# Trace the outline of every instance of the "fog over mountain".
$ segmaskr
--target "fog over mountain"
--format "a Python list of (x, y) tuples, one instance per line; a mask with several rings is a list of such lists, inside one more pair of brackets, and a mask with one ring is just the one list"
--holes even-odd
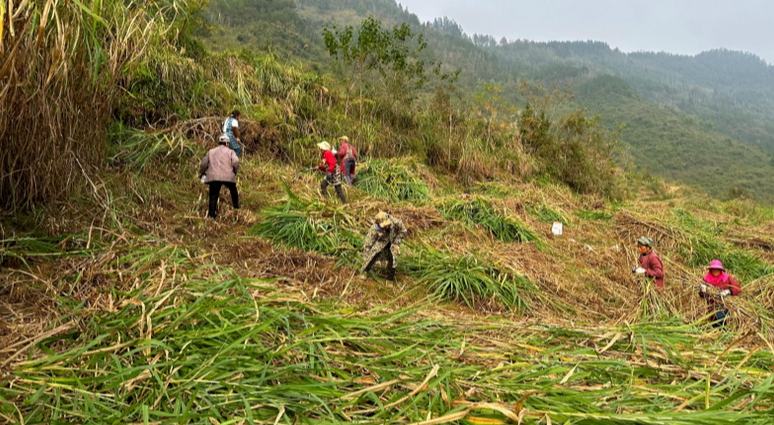
[(407, 7), (423, 21), (431, 21), (435, 18), (446, 16), (458, 22), (469, 33), (489, 34), (498, 38), (525, 39), (540, 41), (563, 40), (599, 40), (625, 51), (661, 51), (691, 55), (718, 48), (746, 51), (760, 56), (770, 64), (774, 63), (774, 25), (774, 8), (766, 0), (683, 0), (679, 1), (667, 0), (547, 0), (538, 2), (521, 0), (400, 0), (401, 4)]

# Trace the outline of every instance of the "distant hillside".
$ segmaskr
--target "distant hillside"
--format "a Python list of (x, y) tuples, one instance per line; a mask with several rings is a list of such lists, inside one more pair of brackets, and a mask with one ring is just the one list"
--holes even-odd
[(327, 25), (353, 25), (370, 15), (389, 25), (404, 22), (423, 31), (428, 42), (429, 58), (461, 71), (459, 84), (469, 96), (481, 89), (483, 83), (498, 83), (505, 89), (505, 97), (519, 106), (524, 102), (515, 89), (517, 82), (527, 81), (569, 91), (573, 96), (571, 102), (599, 115), (608, 126), (621, 129), (621, 138), (627, 144), (636, 163), (651, 172), (697, 186), (722, 197), (742, 193), (771, 202), (774, 198), (774, 99), (774, 69), (752, 54), (717, 49), (694, 56), (683, 56), (660, 53), (623, 53), (601, 42), (534, 42), (521, 40), (504, 43), (486, 35), (467, 35), (459, 25), (446, 18), (422, 25), (416, 16), (392, 0), (212, 0), (208, 17), (214, 25), (209, 36), (213, 44), (228, 48), (247, 47), (271, 50), (284, 57), (309, 63), (313, 67), (325, 67), (329, 60), (322, 44), (321, 31)]

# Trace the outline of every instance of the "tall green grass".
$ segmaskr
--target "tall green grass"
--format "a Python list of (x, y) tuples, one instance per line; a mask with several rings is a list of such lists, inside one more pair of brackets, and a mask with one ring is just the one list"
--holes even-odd
[(540, 240), (526, 225), (511, 217), (506, 216), (503, 212), (496, 210), (490, 202), (480, 197), (470, 199), (448, 200), (439, 204), (438, 209), (445, 218), (460, 221), (470, 225), (479, 226), (485, 229), (496, 239), (507, 242), (526, 242)]
[(47, 236), (21, 235), (13, 235), (0, 239), (0, 266), (6, 266), (12, 263), (27, 266), (32, 262), (38, 259), (61, 257), (75, 255), (83, 255), (88, 254), (91, 250), (84, 247), (85, 243), (80, 237), (80, 235), (74, 235), (64, 238), (58, 238)]

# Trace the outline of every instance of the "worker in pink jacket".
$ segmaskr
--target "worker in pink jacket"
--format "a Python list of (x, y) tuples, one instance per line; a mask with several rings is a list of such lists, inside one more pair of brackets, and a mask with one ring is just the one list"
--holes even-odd
[(653, 239), (643, 236), (638, 239), (637, 242), (638, 250), (640, 254), (638, 260), (639, 266), (633, 269), (633, 273), (653, 279), (655, 285), (657, 289), (664, 289), (664, 271), (663, 264), (660, 258), (653, 249)]
[(699, 296), (703, 298), (707, 301), (712, 317), (713, 326), (719, 327), (724, 325), (729, 312), (725, 305), (725, 297), (732, 296), (738, 296), (741, 292), (741, 287), (737, 279), (731, 274), (726, 271), (722, 262), (718, 259), (713, 259), (709, 264), (707, 268), (708, 270), (704, 277), (700, 286)]

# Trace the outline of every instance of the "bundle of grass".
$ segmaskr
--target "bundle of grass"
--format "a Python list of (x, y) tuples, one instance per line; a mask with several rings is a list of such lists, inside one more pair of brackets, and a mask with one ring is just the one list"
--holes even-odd
[(547, 223), (560, 222), (566, 225), (570, 222), (564, 215), (548, 206), (544, 204), (539, 205), (529, 205), (527, 208), (528, 212), (541, 221)]
[(424, 201), (429, 199), (429, 189), (425, 183), (418, 175), (415, 165), (408, 166), (405, 160), (370, 160), (365, 165), (365, 169), (358, 174), (357, 186), (372, 195), (381, 198), (393, 201)]
[(12, 235), (0, 239), (0, 267), (10, 266), (15, 267), (22, 266), (29, 267), (30, 263), (38, 259), (47, 258), (62, 257), (66, 256), (88, 254), (89, 250), (83, 248), (84, 243), (74, 235), (63, 239), (44, 236), (22, 235)]
[(639, 309), (636, 313), (636, 319), (641, 320), (663, 319), (675, 316), (676, 313), (668, 300), (665, 296), (664, 292), (657, 290), (651, 279), (641, 279), (640, 282), (642, 290), (642, 296), (639, 303)]
[(448, 219), (460, 221), (470, 225), (479, 226), (485, 229), (496, 239), (506, 242), (522, 242), (537, 241), (538, 237), (523, 224), (499, 211), (488, 201), (479, 197), (468, 199), (454, 199), (443, 202), (437, 207), (443, 216)]
[(356, 253), (362, 245), (361, 237), (350, 229), (356, 226), (354, 220), (343, 208), (334, 209), (321, 202), (307, 199), (301, 199), (286, 187), (287, 199), (284, 203), (264, 209), (262, 213), (263, 219), (250, 230), (252, 234), (266, 238), (273, 242), (280, 243), (307, 251), (312, 251), (327, 255), (335, 255), (350, 261), (357, 259)]
[(112, 144), (111, 149), (110, 162), (114, 165), (126, 166), (138, 170), (142, 170), (147, 166), (155, 161), (172, 159), (176, 162), (186, 158), (190, 158), (195, 152), (195, 148), (184, 136), (171, 132), (154, 132), (144, 131), (124, 126), (120, 123), (115, 123), (109, 131), (109, 138)]
[(536, 288), (527, 278), (480, 261), (473, 253), (457, 256), (429, 247), (416, 249), (416, 254), (407, 258), (402, 264), (410, 275), (415, 276), (420, 283), (428, 286), (434, 295), (439, 298), (463, 303), (469, 307), (475, 307), (483, 304), (488, 307), (500, 306), (509, 309), (524, 309), (528, 304), (526, 293)]
[(604, 221), (608, 221), (613, 218), (613, 214), (605, 211), (593, 210), (585, 210), (581, 209), (581, 210), (576, 211), (576, 214), (579, 218), (587, 220)]

